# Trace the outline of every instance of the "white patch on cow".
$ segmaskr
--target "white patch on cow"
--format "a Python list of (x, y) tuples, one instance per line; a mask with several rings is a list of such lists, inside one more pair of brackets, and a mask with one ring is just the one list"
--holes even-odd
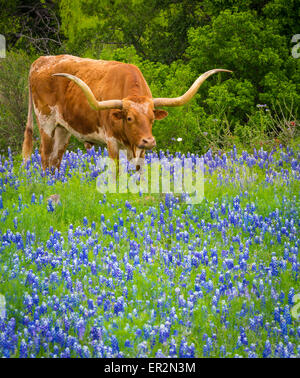
[(118, 143), (120, 143), (116, 138), (111, 136), (112, 137), (106, 137), (106, 142), (109, 143), (113, 144), (118, 145)]
[(50, 137), (51, 137), (56, 126), (56, 119), (55, 114), (51, 112), (49, 115), (46, 115), (42, 114), (34, 104), (34, 110), (40, 125), (40, 126), (46, 134)]
[[(82, 63), (82, 61), (90, 62), (95, 63), (96, 60), (94, 59), (86, 58), (82, 58), (70, 55), (66, 55), (58, 60), (57, 59), (57, 64), (61, 64), (59, 63), (67, 61), (72, 61), (80, 63)], [(103, 64), (107, 63), (107, 61), (101, 60), (97, 60), (97, 63), (99, 63), (99, 62)]]
[[(60, 59), (56, 59), (56, 56), (44, 56), (43, 59), (43, 63), (38, 66), (32, 65), (31, 68), (30, 72), (40, 72), (46, 70), (53, 69), (54, 65), (58, 65), (62, 63), (69, 62), (81, 63), (84, 62), (82, 61), (95, 63), (95, 59), (85, 58), (81, 58), (70, 55), (66, 55)], [(107, 61), (98, 60), (97, 63), (104, 64), (108, 63), (107, 62)]]
[(40, 62), (37, 64), (34, 63), (31, 67), (30, 71), (30, 75), (32, 72), (36, 72), (38, 73), (42, 71), (46, 70), (52, 67), (53, 65), (53, 56), (44, 56), (43, 59), (43, 64), (40, 63)]
[(96, 130), (98, 131), (88, 134), (84, 135), (85, 140), (88, 141), (95, 143), (107, 143), (107, 138), (104, 127), (101, 127)]
[(53, 132), (58, 124), (66, 129), (70, 133), (76, 137), (79, 141), (86, 142), (84, 141), (95, 143), (107, 143), (107, 139), (104, 127), (98, 128), (99, 129), (95, 132), (87, 134), (82, 134), (74, 129), (66, 122), (61, 114), (57, 105), (50, 108), (50, 114), (46, 115), (42, 114), (34, 105), (35, 113), (39, 121), (40, 125), (43, 130), (49, 137), (53, 137)]
[(62, 126), (67, 130), (79, 140), (83, 142), (88, 141), (86, 142), (101, 143), (106, 143), (106, 139), (105, 132), (103, 128), (100, 128), (95, 132), (87, 134), (82, 134), (79, 132), (75, 130), (65, 121), (63, 117), (59, 111), (58, 106), (51, 107), (51, 111), (55, 113), (56, 120), (57, 124), (59, 124)]
[(130, 102), (131, 107), (142, 113), (147, 114), (148, 112), (149, 107), (149, 103), (147, 102), (142, 103)]
[(64, 147), (68, 142), (70, 134), (69, 133), (65, 128), (61, 127), (56, 127), (54, 137), (54, 141), (53, 148), (52, 152), (50, 156), (50, 161), (57, 158), (60, 150), (62, 150)]

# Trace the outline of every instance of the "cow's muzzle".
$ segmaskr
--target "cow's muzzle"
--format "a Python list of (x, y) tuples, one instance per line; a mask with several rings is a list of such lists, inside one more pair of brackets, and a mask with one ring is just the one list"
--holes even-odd
[(156, 145), (156, 141), (154, 137), (149, 137), (151, 138), (143, 138), (138, 146), (138, 148), (143, 149), (151, 149), (155, 147)]

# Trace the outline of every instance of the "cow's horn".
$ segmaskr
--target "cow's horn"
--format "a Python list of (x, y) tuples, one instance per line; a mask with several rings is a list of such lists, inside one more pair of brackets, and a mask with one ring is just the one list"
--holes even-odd
[(112, 100), (98, 101), (95, 97), (89, 86), (83, 81), (77, 77), (70, 74), (62, 73), (55, 73), (57, 74), (53, 74), (53, 76), (62, 76), (67, 78), (75, 82), (82, 90), (85, 95), (90, 106), (95, 110), (116, 109), (122, 109), (123, 105), (121, 100)]
[(224, 69), (215, 69), (208, 71), (203, 74), (197, 79), (186, 93), (180, 97), (174, 98), (157, 98), (153, 99), (154, 105), (155, 107), (162, 106), (167, 106), (174, 107), (183, 105), (190, 101), (197, 92), (199, 88), (206, 79), (210, 76), (218, 72), (224, 71), (225, 72), (232, 72), (232, 71)]

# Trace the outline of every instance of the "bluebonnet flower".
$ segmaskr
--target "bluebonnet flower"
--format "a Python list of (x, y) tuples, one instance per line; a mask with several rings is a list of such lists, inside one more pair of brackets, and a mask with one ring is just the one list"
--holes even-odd
[(127, 339), (125, 342), (125, 347), (129, 348), (133, 348), (133, 344), (130, 342), (131, 341)]
[(54, 209), (53, 204), (51, 199), (48, 200), (47, 211), (50, 212), (54, 212)]
[(31, 197), (31, 203), (34, 204), (36, 203), (36, 197), (34, 192)]
[(19, 357), (22, 358), (26, 358), (28, 357), (28, 353), (27, 344), (24, 339), (22, 339), (20, 344)]
[(116, 336), (114, 335), (112, 335), (110, 339), (111, 342), (112, 352), (114, 354), (119, 352), (119, 344)]

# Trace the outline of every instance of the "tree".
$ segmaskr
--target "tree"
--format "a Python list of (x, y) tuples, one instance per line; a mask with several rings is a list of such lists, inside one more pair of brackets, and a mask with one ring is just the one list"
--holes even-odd
[(68, 48), (79, 53), (94, 46), (97, 52), (105, 45), (113, 45), (118, 47), (127, 46), (134, 46), (138, 54), (145, 59), (169, 64), (173, 61), (182, 57), (187, 46), (187, 31), (192, 26), (198, 26), (207, 23), (209, 19), (203, 10), (202, 2), (197, 0), (130, 0), (126, 1), (120, 0), (103, 0), (99, 1), (87, 0), (61, 0), (60, 5), (63, 31), (68, 39)]
[(60, 31), (60, 22), (58, 14), (58, 0), (9, 0), (7, 1), (1, 0), (0, 26), (2, 33), (6, 37), (8, 49), (14, 48), (21, 49), (31, 52), (38, 52), (41, 54), (49, 54), (57, 51), (62, 48), (62, 41)]
[(270, 108), (276, 100), (285, 101), (289, 106), (293, 104), (299, 107), (300, 103), (299, 87), (300, 77), (297, 60), (292, 57), (286, 42), (286, 37), (281, 34), (281, 28), (276, 20), (259, 18), (256, 11), (233, 12), (229, 10), (219, 12), (218, 16), (213, 16), (210, 24), (202, 27), (191, 28), (189, 32), (189, 46), (187, 50), (190, 65), (195, 72), (200, 72), (216, 66), (234, 70), (233, 78), (211, 89), (208, 93), (210, 97), (206, 101), (211, 107), (223, 97), (223, 102), (227, 103), (228, 110), (236, 120), (246, 121), (249, 114), (254, 111), (257, 104), (268, 104)]

